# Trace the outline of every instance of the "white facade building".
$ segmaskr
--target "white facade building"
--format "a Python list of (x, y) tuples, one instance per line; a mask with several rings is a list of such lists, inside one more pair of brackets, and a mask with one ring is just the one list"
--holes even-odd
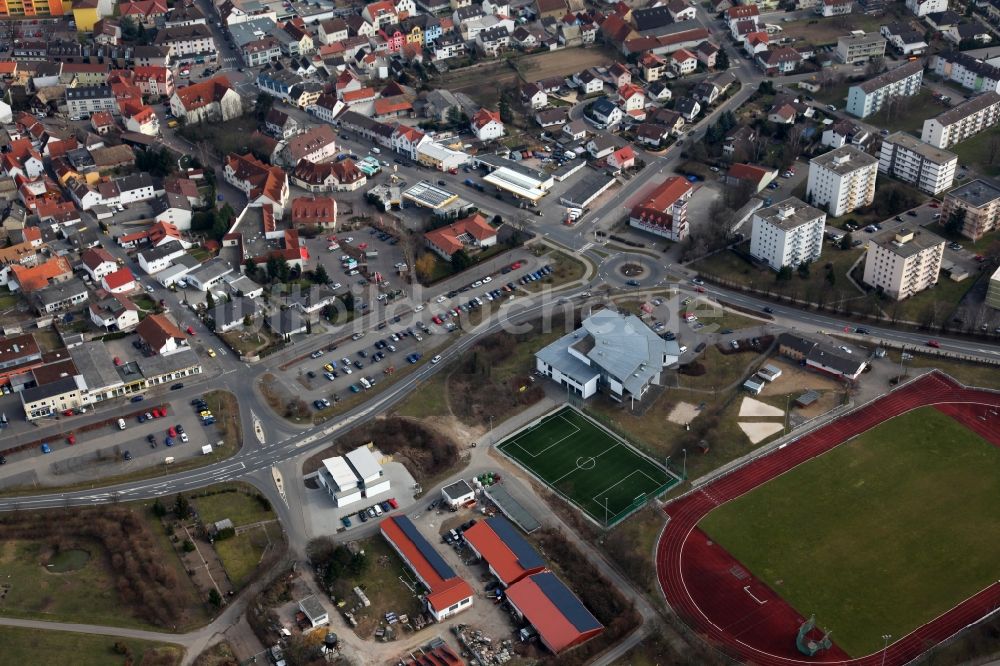
[(321, 486), (325, 488), (336, 506), (341, 507), (360, 501), (364, 498), (370, 498), (390, 490), (390, 482), (371, 450), (366, 447), (360, 447), (342, 456), (335, 456), (322, 461), (323, 466), (320, 470), (317, 478)]
[(916, 234), (905, 229), (890, 231), (869, 241), (863, 278), (864, 283), (881, 290), (890, 297), (900, 300), (911, 296), (937, 283), (945, 244), (943, 239), (924, 230)]
[(906, 0), (905, 4), (907, 9), (913, 14), (918, 17), (922, 17), (932, 13), (943, 12), (948, 9), (948, 0)]
[(950, 147), (996, 125), (1000, 118), (1000, 94), (993, 91), (988, 91), (944, 112), (936, 117), (925, 120), (922, 129), (921, 140), (935, 147), (945, 149)]
[(873, 202), (878, 168), (878, 159), (851, 146), (845, 146), (814, 158), (810, 162), (807, 190), (807, 199), (817, 206), (825, 208), (831, 217), (839, 217)]
[(605, 387), (613, 399), (641, 399), (652, 385), (660, 382), (661, 371), (678, 361), (679, 351), (676, 341), (664, 341), (635, 315), (624, 315), (611, 310), (601, 310), (587, 317), (580, 328), (536, 352), (536, 368), (541, 373), (585, 399), (595, 394), (600, 385)]
[(849, 88), (848, 99), (845, 110), (856, 117), (863, 118), (875, 113), (881, 109), (890, 98), (902, 96), (915, 96), (920, 90), (923, 74), (923, 65), (921, 61), (915, 60), (881, 74), (867, 81)]
[(927, 144), (906, 133), (898, 132), (884, 138), (879, 159), (879, 171), (914, 185), (922, 191), (934, 195), (946, 190), (952, 186), (959, 158), (955, 154)]
[(803, 262), (811, 262), (817, 260), (821, 254), (826, 213), (794, 197), (791, 197), (773, 206), (757, 210), (753, 216), (750, 252), (752, 256), (767, 263), (774, 271), (786, 266), (796, 267)]

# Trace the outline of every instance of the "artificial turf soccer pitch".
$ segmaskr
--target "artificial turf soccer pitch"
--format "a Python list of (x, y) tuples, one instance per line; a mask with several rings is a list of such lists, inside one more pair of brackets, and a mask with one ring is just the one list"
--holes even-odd
[(675, 479), (661, 467), (639, 453), (623, 441), (604, 430), (573, 409), (566, 407), (545, 417), (537, 425), (516, 433), (498, 445), (498, 449), (573, 502), (600, 524), (626, 510), (637, 500), (650, 495)]
[(815, 612), (818, 626), (833, 631), (831, 638), (853, 658), (880, 651), (884, 633), (898, 639), (985, 588), (1000, 577), (1000, 449), (935, 408), (926, 407), (898, 416), (714, 510), (698, 526), (807, 618)]

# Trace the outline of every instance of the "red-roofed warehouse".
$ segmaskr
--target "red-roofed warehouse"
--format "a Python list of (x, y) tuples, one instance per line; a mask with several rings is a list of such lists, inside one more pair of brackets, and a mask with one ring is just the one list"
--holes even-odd
[(472, 606), (474, 593), (470, 585), (456, 574), (443, 558), (419, 532), (415, 525), (406, 516), (397, 516), (384, 519), (380, 525), (380, 530), (383, 536), (409, 567), (428, 591), (424, 599), (428, 611), (438, 622)]
[(507, 519), (499, 515), (479, 522), (463, 532), (464, 539), (474, 553), (488, 564), (489, 570), (505, 587), (509, 587), (526, 576), (541, 572), (546, 569), (545, 563), (534, 548), (527, 542)]
[(600, 634), (604, 627), (566, 586), (553, 573), (545, 571), (525, 578), (506, 590), (507, 599), (518, 615), (531, 624), (538, 632), (541, 642), (551, 651), (557, 654), (582, 643)]

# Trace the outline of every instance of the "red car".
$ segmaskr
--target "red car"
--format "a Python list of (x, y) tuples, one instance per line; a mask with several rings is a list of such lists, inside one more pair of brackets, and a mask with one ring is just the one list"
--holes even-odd
[(160, 410), (160, 416), (165, 418), (168, 414), (167, 409), (166, 407), (161, 407)]
[(122, 362), (120, 358), (118, 357), (114, 357), (113, 361), (115, 366), (121, 366), (122, 364)]
[(704, 287), (698, 286), (700, 287), (696, 287), (696, 291), (699, 293), (705, 293), (705, 291), (706, 291)]
[(443, 321), (439, 316), (435, 315), (432, 319), (432, 320), (435, 324), (440, 325), (444, 322)]
[(168, 433), (170, 437), (176, 437), (177, 435), (176, 429), (172, 426), (168, 429)]
[(67, 438), (67, 440), (69, 445), (73, 445), (76, 443), (76, 439), (74, 434), (69, 434)]
[(63, 416), (72, 416), (74, 415), (74, 411), (72, 409), (68, 409), (63, 411)]
[(985, 256), (981, 255), (975, 255), (974, 259), (978, 262), (984, 262), (985, 260)]
[(188, 326), (186, 330), (187, 334), (192, 336), (196, 335), (195, 331), (192, 326)]
[(514, 270), (516, 270), (520, 268), (521, 266), (521, 262), (515, 262), (511, 265), (511, 269)]
[(931, 340), (927, 342), (927, 345), (934, 348), (940, 348), (940, 345), (941, 346), (939, 342), (935, 340)]
[(391, 508), (393, 509), (397, 509), (398, 507), (398, 503), (396, 499), (394, 498), (389, 498), (387, 501)]
[(160, 412), (159, 408), (152, 408), (150, 412), (153, 418), (159, 418), (160, 416)]

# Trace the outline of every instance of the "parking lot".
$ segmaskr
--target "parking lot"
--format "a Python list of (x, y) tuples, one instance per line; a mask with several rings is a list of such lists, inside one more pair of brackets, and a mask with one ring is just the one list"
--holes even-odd
[[(50, 452), (46, 454), (41, 446), (9, 456), (5, 465), (1, 468), (0, 487), (44, 485), (65, 485), (93, 479), (96, 471), (103, 476), (126, 473), (140, 469), (176, 462), (202, 455), (202, 446), (215, 443), (220, 439), (212, 421), (205, 425), (192, 406), (183, 401), (146, 400), (138, 403), (124, 402), (112, 412), (102, 414), (102, 418), (112, 418), (110, 426), (86, 431), (80, 430), (77, 424), (83, 425), (90, 415), (60, 416), (59, 423), (63, 426), (60, 434), (44, 439)], [(123, 418), (124, 429), (118, 423), (119, 416), (144, 409), (140, 417)], [(28, 432), (32, 439), (39, 439), (37, 432)], [(47, 465), (39, 464), (41, 458)], [(159, 411), (162, 405), (166, 413)]]
[[(319, 401), (337, 402), (350, 394), (371, 389), (400, 369), (423, 361), (432, 362), (438, 350), (448, 342), (448, 336), (456, 333), (464, 320), (474, 310), (495, 307), (523, 291), (521, 280), (540, 269), (539, 261), (516, 253), (522, 259), (497, 266), (492, 262), (478, 271), (474, 269), (445, 282), (432, 292), (420, 292), (411, 302), (399, 299), (387, 302), (374, 299), (371, 291), (366, 292), (373, 311), (375, 324), (362, 335), (358, 332), (348, 339), (334, 342), (309, 351), (311, 356), (277, 374), (289, 395), (299, 395), (318, 410), (329, 406)], [(351, 289), (370, 289), (352, 285)]]

